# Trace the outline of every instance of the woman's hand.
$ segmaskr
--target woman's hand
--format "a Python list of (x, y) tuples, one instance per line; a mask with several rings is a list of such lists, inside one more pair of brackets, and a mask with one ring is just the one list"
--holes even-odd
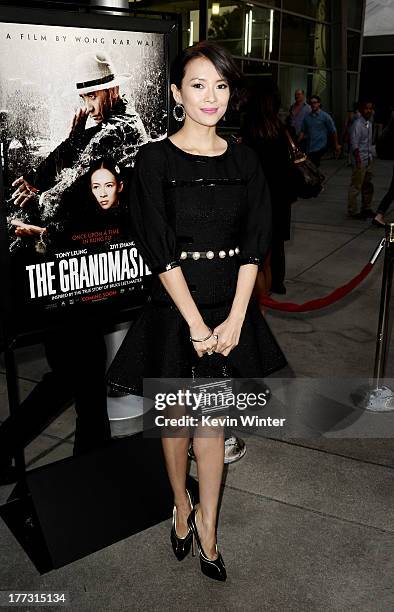
[(238, 345), (244, 317), (230, 314), (227, 319), (213, 330), (213, 333), (218, 336), (218, 342), (215, 351), (216, 353), (220, 353), (227, 357), (233, 348), (234, 348)]
[(16, 190), (12, 193), (11, 197), (14, 201), (14, 205), (18, 205), (23, 208), (35, 194), (39, 193), (39, 190), (25, 180), (23, 176), (21, 176), (12, 183), (12, 186), (18, 186)]
[(195, 325), (190, 326), (190, 337), (195, 339), (199, 339), (206, 338), (210, 335), (208, 339), (202, 342), (192, 342), (193, 346), (197, 353), (200, 358), (205, 354), (215, 351), (217, 344), (217, 340), (214, 336), (211, 329), (203, 322), (201, 324)]
[(218, 336), (218, 343), (215, 352), (220, 353), (227, 357), (231, 351), (238, 345), (251, 294), (256, 280), (258, 268), (257, 264), (245, 264), (240, 266), (238, 274), (237, 286), (236, 291), (230, 312), (225, 321), (214, 329), (214, 334)]

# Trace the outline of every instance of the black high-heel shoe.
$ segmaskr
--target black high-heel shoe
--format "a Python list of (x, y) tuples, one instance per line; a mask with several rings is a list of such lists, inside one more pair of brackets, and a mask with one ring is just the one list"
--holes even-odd
[(217, 544), (215, 544), (216, 551), (218, 556), (213, 560), (208, 558), (205, 553), (201, 544), (195, 520), (196, 514), (196, 510), (194, 507), (187, 520), (189, 526), (193, 534), (192, 553), (195, 557), (195, 542), (196, 540), (199, 551), (201, 570), (204, 574), (213, 579), (221, 581), (225, 581), (227, 577), (225, 566), (223, 559), (217, 548)]
[[(176, 532), (176, 507), (174, 504), (173, 513), (173, 518), (171, 532), (171, 541), (174, 553), (178, 560), (181, 561), (185, 558), (190, 551), (192, 544), (193, 535), (190, 527), (186, 536), (182, 538), (179, 537)], [(193, 510), (194, 506), (193, 500), (190, 491), (186, 490), (192, 510)]]

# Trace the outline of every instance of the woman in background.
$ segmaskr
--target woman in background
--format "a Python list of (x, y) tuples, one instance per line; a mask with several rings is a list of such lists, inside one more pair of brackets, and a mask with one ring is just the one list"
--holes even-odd
[(284, 242), (290, 239), (291, 205), (297, 198), (296, 191), (289, 154), (289, 144), (286, 129), (279, 118), (280, 96), (276, 83), (270, 79), (266, 79), (259, 83), (251, 93), (248, 101), (246, 118), (242, 132), (242, 141), (256, 151), (262, 166), (270, 191), (272, 206), (271, 272), (272, 278), (271, 292), (285, 295), (286, 289), (284, 284), (285, 274), (285, 253)]

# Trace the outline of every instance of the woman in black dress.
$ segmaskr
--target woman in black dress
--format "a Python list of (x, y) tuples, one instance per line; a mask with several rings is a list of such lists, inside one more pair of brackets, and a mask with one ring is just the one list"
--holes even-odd
[[(131, 188), (131, 209), (136, 241), (154, 275), (151, 297), (141, 316), (131, 328), (109, 371), (110, 384), (120, 389), (142, 394), (142, 377), (190, 378), (192, 367), (206, 360), (206, 369), (213, 377), (228, 367), (239, 376), (260, 378), (285, 365), (286, 361), (259, 311), (258, 305), (250, 300), (258, 268), (270, 244), (271, 211), (268, 190), (257, 156), (246, 146), (227, 142), (216, 134), (216, 125), (225, 112), (239, 74), (229, 54), (215, 43), (201, 42), (184, 51), (175, 63), (171, 88), (176, 104), (173, 112), (184, 119), (184, 126), (170, 138), (143, 146), (138, 153)], [(194, 446), (199, 478), (199, 505), (196, 509), (185, 487), (189, 436), (162, 439), (167, 468), (175, 499), (174, 515), (171, 538), (175, 554), (180, 561), (190, 550), (193, 536), (197, 541), (202, 571), (213, 579), (226, 580), (226, 569), (216, 545), (217, 508), (223, 468), (224, 450), (224, 430), (218, 430), (214, 437), (195, 435)]]
[(297, 198), (296, 186), (293, 168), (289, 156), (289, 143), (285, 128), (278, 115), (280, 107), (280, 94), (276, 83), (271, 79), (265, 79), (252, 91), (248, 104), (246, 119), (242, 132), (242, 141), (255, 150), (260, 160), (269, 187), (272, 205), (272, 233), (271, 256), (272, 292), (285, 295), (286, 291), (284, 283), (285, 275), (285, 251), (284, 242), (290, 239), (291, 211), (291, 205)]

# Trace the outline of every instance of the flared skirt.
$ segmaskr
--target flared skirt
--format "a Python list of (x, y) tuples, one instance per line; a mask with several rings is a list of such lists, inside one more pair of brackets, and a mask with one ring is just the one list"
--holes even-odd
[[(239, 343), (230, 353), (228, 357), (218, 354), (207, 357), (199, 358), (190, 340), (189, 328), (175, 305), (163, 304), (150, 300), (144, 307), (140, 315), (131, 326), (107, 373), (107, 382), (113, 389), (143, 396), (143, 378), (191, 378), (193, 369), (204, 361), (203, 377), (218, 377), (225, 370), (235, 377), (244, 378), (262, 378), (284, 367), (287, 363), (286, 359), (258, 306), (257, 301), (251, 298), (242, 328)], [(212, 329), (226, 319), (231, 308), (231, 303), (199, 308), (205, 323)]]

